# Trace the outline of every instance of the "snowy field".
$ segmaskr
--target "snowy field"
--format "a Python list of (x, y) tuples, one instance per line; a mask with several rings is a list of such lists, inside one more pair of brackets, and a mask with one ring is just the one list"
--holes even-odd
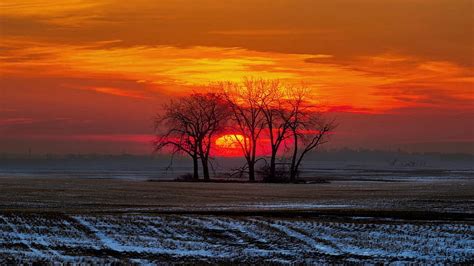
[(474, 263), (474, 226), (471, 222), (409, 221), (384, 219), (380, 220), (368, 219), (333, 219), (291, 218), (252, 216), (166, 215), (127, 214), (121, 215), (83, 215), (2, 213), (0, 217), (0, 264), (26, 262), (109, 263), (113, 262), (132, 263), (175, 262), (204, 262), (217, 263), (221, 262), (274, 263), (309, 263), (341, 261), (362, 262), (469, 263)]
[(357, 262), (362, 263), (407, 263), (436, 264), (457, 263), (474, 264), (474, 177), (455, 178), (451, 177), (406, 179), (396, 181), (371, 177), (351, 179), (332, 177), (330, 182), (301, 184), (153, 182), (138, 179), (58, 177), (8, 177), (0, 177), (0, 265), (63, 262), (82, 265), (120, 263), (125, 265), (170, 262), (227, 264), (232, 263), (257, 264), (304, 264)]

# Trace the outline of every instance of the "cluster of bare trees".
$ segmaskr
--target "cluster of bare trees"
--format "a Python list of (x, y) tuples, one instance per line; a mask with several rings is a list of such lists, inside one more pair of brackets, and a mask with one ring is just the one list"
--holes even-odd
[[(209, 180), (210, 153), (216, 137), (223, 134), (230, 134), (234, 136), (234, 140), (241, 149), (246, 162), (245, 169), (248, 175), (249, 181), (256, 181), (256, 165), (259, 159), (266, 160), (268, 167), (268, 172), (264, 176), (265, 181), (274, 182), (277, 178), (277, 160), (283, 158), (288, 158), (290, 162), (287, 177), (289, 181), (295, 181), (298, 177), (299, 170), (304, 157), (310, 152), (328, 141), (328, 137), (335, 127), (334, 122), (325, 120), (321, 112), (307, 99), (309, 92), (307, 88), (285, 86), (277, 80), (245, 79), (240, 83), (228, 82), (212, 85), (212, 93), (194, 93), (188, 96), (173, 100), (164, 106), (164, 111), (156, 118), (155, 125), (157, 136), (154, 146), (156, 151), (165, 150), (172, 153), (187, 154), (193, 161), (193, 179), (199, 179), (199, 162), (201, 163), (204, 180)], [(258, 150), (262, 138), (267, 138), (269, 154), (265, 158), (259, 157)]]

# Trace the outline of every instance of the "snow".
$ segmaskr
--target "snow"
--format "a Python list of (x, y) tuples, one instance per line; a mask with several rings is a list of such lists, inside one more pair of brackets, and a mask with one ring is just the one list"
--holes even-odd
[(88, 229), (95, 234), (95, 235), (99, 240), (106, 248), (118, 251), (125, 251), (119, 243), (118, 243), (113, 239), (108, 237), (102, 232), (98, 230), (90, 223), (85, 219), (82, 217), (76, 217), (78, 216), (74, 217), (79, 223), (80, 224), (84, 226)]
[(279, 203), (275, 204), (254, 204), (246, 205), (250, 208), (267, 209), (315, 209), (336, 208), (348, 208), (353, 206), (351, 205), (344, 204), (346, 205), (338, 204), (322, 204), (302, 203)]
[(314, 239), (307, 236), (294, 230), (293, 230), (286, 226), (277, 224), (269, 224), (269, 226), (277, 229), (283, 232), (289, 236), (297, 239), (307, 244), (310, 248), (314, 248), (322, 253), (333, 255), (340, 255), (339, 251), (327, 245), (325, 245), (314, 240)]
[[(295, 218), (240, 217), (200, 215), (112, 215), (66, 215), (54, 218), (40, 215), (11, 214), (0, 216), (0, 265), (3, 258), (13, 257), (25, 260), (50, 260), (54, 262), (75, 262), (88, 261), (99, 264), (114, 262), (120, 259), (114, 257), (115, 252), (125, 253), (129, 261), (141, 264), (151, 264), (163, 255), (174, 257), (178, 262), (180, 258), (190, 258), (199, 262), (208, 262), (231, 261), (252, 263), (256, 260), (272, 263), (313, 263), (324, 262), (324, 258), (343, 257), (350, 261), (368, 261), (374, 262), (388, 260), (396, 262), (435, 263), (465, 263), (474, 257), (474, 224), (458, 222), (417, 222), (356, 220), (351, 222)], [(98, 251), (96, 256), (78, 254), (73, 251), (82, 249)]]
[(28, 239), (28, 234), (26, 234), (20, 233), (16, 225), (11, 223), (6, 219), (3, 217), (1, 217), (2, 219), (8, 227), (10, 227), (12, 231), (15, 238), (19, 239), (19, 243), (20, 242), (25, 245), (31, 250), (33, 257), (41, 257), (43, 258), (47, 256), (42, 252), (43, 251), (37, 249), (32, 246), (30, 241)]

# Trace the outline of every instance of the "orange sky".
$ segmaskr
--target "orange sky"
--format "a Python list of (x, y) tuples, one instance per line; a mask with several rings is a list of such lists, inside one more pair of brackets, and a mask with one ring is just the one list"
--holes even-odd
[(299, 84), (303, 82), (312, 89), (314, 101), (328, 106), (341, 125), (333, 140), (333, 147), (359, 147), (388, 149), (411, 147), (418, 150), (461, 151), (474, 151), (473, 34), (473, 1), (377, 0), (336, 0), (332, 1), (300, 0), (261, 1), (177, 0), (144, 1), (94, 0), (1, 0), (0, 5), (0, 152), (24, 152), (31, 147), (34, 152), (70, 153), (83, 152), (115, 153), (119, 152), (150, 153), (149, 135), (152, 131), (152, 117), (162, 103), (171, 97), (188, 93), (210, 82), (227, 80), (238, 81), (247, 76), (281, 79), (284, 83)]

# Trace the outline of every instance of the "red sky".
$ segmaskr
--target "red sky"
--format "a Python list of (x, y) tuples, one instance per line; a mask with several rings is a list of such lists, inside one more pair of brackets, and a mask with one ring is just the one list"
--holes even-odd
[(340, 125), (333, 139), (332, 147), (395, 149), (399, 147), (421, 151), (474, 151), (473, 34), (473, 1), (407, 0), (344, 0), (324, 1), (310, 0), (250, 1), (186, 0), (134, 1), (102, 0), (59, 0), (54, 2), (42, 0), (2, 0), (0, 4), (0, 153), (24, 153), (30, 148), (36, 153), (116, 153), (120, 152), (149, 153), (153, 116), (162, 103), (173, 97), (186, 94), (210, 82), (229, 80), (238, 81), (244, 76), (282, 79), (285, 83), (297, 84), (304, 83), (312, 88), (314, 101), (329, 106)]

